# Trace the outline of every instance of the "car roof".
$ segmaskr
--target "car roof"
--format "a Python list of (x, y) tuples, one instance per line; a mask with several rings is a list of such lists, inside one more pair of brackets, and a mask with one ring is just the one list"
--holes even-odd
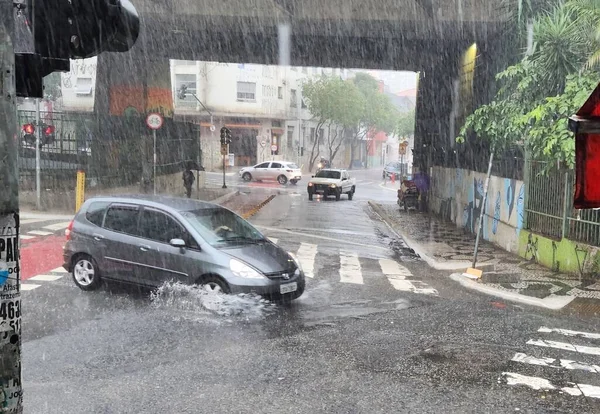
[(339, 172), (346, 171), (345, 169), (329, 168), (323, 168), (325, 169), (321, 169), (321, 171), (334, 171)]
[(197, 200), (185, 198), (160, 195), (134, 194), (122, 194), (124, 195), (102, 196), (97, 196), (86, 200), (86, 204), (97, 201), (101, 201), (113, 203), (132, 203), (150, 207), (165, 208), (177, 211), (186, 211), (219, 207), (220, 208), (224, 208), (221, 206), (213, 203)]

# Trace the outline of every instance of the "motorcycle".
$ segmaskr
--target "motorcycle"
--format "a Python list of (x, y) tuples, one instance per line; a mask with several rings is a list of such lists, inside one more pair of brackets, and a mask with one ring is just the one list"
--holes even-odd
[(401, 184), (401, 188), (397, 192), (398, 197), (397, 204), (406, 211), (410, 209), (418, 209), (420, 200), (420, 192), (414, 181), (408, 180), (403, 180)]
[(317, 165), (316, 173), (320, 172), (322, 169), (326, 168), (330, 168), (330, 164), (329, 161), (325, 160), (321, 160)]

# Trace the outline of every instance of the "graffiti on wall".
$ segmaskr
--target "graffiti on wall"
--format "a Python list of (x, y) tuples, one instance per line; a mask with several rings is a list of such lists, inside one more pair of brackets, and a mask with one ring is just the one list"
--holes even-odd
[(523, 227), (524, 219), (524, 194), (525, 188), (524, 184), (521, 184), (517, 199), (516, 207), (517, 211), (517, 223), (516, 228), (517, 236), (519, 235), (520, 231)]
[(478, 220), (483, 204), (483, 180), (481, 179), (473, 178), (473, 187), (469, 189), (469, 201), (463, 211), (463, 221), (465, 229), (474, 232), (476, 229), (476, 221)]
[(498, 190), (495, 202), (493, 218), (492, 230), (493, 234), (496, 234), (498, 229), (498, 224), (500, 220), (501, 204), (501, 195), (499, 191)]

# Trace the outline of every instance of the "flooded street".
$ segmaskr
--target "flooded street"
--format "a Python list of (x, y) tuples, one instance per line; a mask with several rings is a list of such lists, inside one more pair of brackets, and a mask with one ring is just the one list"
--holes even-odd
[[(599, 408), (581, 398), (550, 393), (541, 400), (527, 388), (509, 388), (501, 374), (512, 365), (511, 358), (541, 326), (586, 326), (572, 318), (510, 304), (500, 307), (491, 298), (468, 292), (447, 278), (447, 274), (428, 267), (371, 212), (367, 199), (390, 203), (396, 193), (381, 187), (376, 179), (365, 176), (374, 183), (362, 186), (353, 201), (307, 201), (306, 195), (279, 194), (250, 220), (272, 240), (297, 255), (309, 277), (305, 294), (291, 303), (274, 303), (253, 295), (222, 295), (179, 284), (167, 284), (153, 292), (113, 284), (94, 292), (82, 292), (66, 277), (28, 293), (28, 303), (24, 316), (24, 368), (26, 413), (106, 412), (111, 413), (167, 412), (257, 412), (342, 413), (431, 412), (444, 405), (446, 412), (541, 412), (558, 405), (586, 413)], [(405, 272), (404, 279), (391, 273), (391, 260)], [(344, 266), (354, 269), (344, 279)]]

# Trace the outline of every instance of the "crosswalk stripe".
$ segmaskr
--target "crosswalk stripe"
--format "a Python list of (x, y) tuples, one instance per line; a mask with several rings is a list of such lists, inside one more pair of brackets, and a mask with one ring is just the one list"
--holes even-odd
[(34, 236), (24, 235), (20, 235), (20, 239), (24, 240), (28, 240), (33, 239), (36, 237)]
[(32, 290), (41, 286), (42, 285), (34, 284), (21, 284), (20, 289), (20, 290), (25, 291)]
[(59, 268), (52, 269), (51, 272), (56, 273), (68, 273), (68, 271), (63, 267), (57, 267)]
[(314, 278), (314, 266), (315, 260), (317, 253), (317, 245), (312, 244), (308, 243), (301, 243), (300, 247), (296, 254), (298, 260), (304, 272), (306, 277)]
[(278, 243), (278, 239), (276, 238), (268, 237), (268, 238), (272, 243), (276, 244)]
[(505, 378), (508, 385), (525, 385), (535, 390), (552, 390), (557, 389), (573, 396), (578, 396), (582, 395), (593, 398), (600, 398), (600, 387), (587, 384), (568, 383), (573, 385), (571, 386), (560, 387), (554, 385), (548, 380), (540, 377), (526, 376), (521, 374), (509, 372), (503, 372), (502, 374)]
[(31, 218), (29, 219), (21, 219), (20, 221), (20, 225), (37, 223), (40, 222), (48, 221), (47, 219), (43, 218)]
[(543, 326), (538, 329), (538, 332), (543, 333), (557, 333), (566, 336), (580, 337), (590, 339), (600, 339), (600, 334), (577, 331), (567, 330), (566, 329), (550, 328)]
[(339, 271), (340, 275), (340, 282), (345, 283), (360, 284), (364, 284), (361, 270), (361, 266), (358, 257), (357, 253), (347, 252), (340, 252), (340, 267)]
[(60, 222), (62, 223), (57, 223), (45, 226), (42, 228), (54, 231), (60, 230), (65, 228), (71, 223), (69, 222)]
[(44, 231), (34, 230), (27, 232), (30, 234), (42, 236), (45, 236), (53, 234), (52, 232)]
[(62, 278), (64, 276), (51, 275), (47, 275), (43, 274), (41, 275), (37, 275), (30, 278), (27, 280), (40, 281), (55, 281)]
[(560, 349), (575, 352), (588, 354), (595, 355), (600, 355), (600, 348), (596, 347), (577, 345), (555, 341), (545, 340), (539, 339), (535, 340), (531, 339), (526, 343), (529, 345), (533, 345), (545, 347)]
[(412, 273), (405, 267), (399, 264), (397, 261), (389, 259), (380, 259), (379, 262), (382, 272), (388, 279), (390, 283), (396, 290), (412, 292), (422, 294), (439, 295), (436, 289), (432, 288), (424, 282), (406, 280), (406, 277), (411, 277)]
[(511, 360), (511, 361), (533, 365), (549, 367), (558, 369), (563, 368), (570, 370), (581, 370), (600, 374), (600, 366), (564, 359), (560, 359), (557, 364), (557, 360), (553, 358), (549, 358), (545, 357), (539, 358), (528, 355), (524, 353), (516, 353)]

